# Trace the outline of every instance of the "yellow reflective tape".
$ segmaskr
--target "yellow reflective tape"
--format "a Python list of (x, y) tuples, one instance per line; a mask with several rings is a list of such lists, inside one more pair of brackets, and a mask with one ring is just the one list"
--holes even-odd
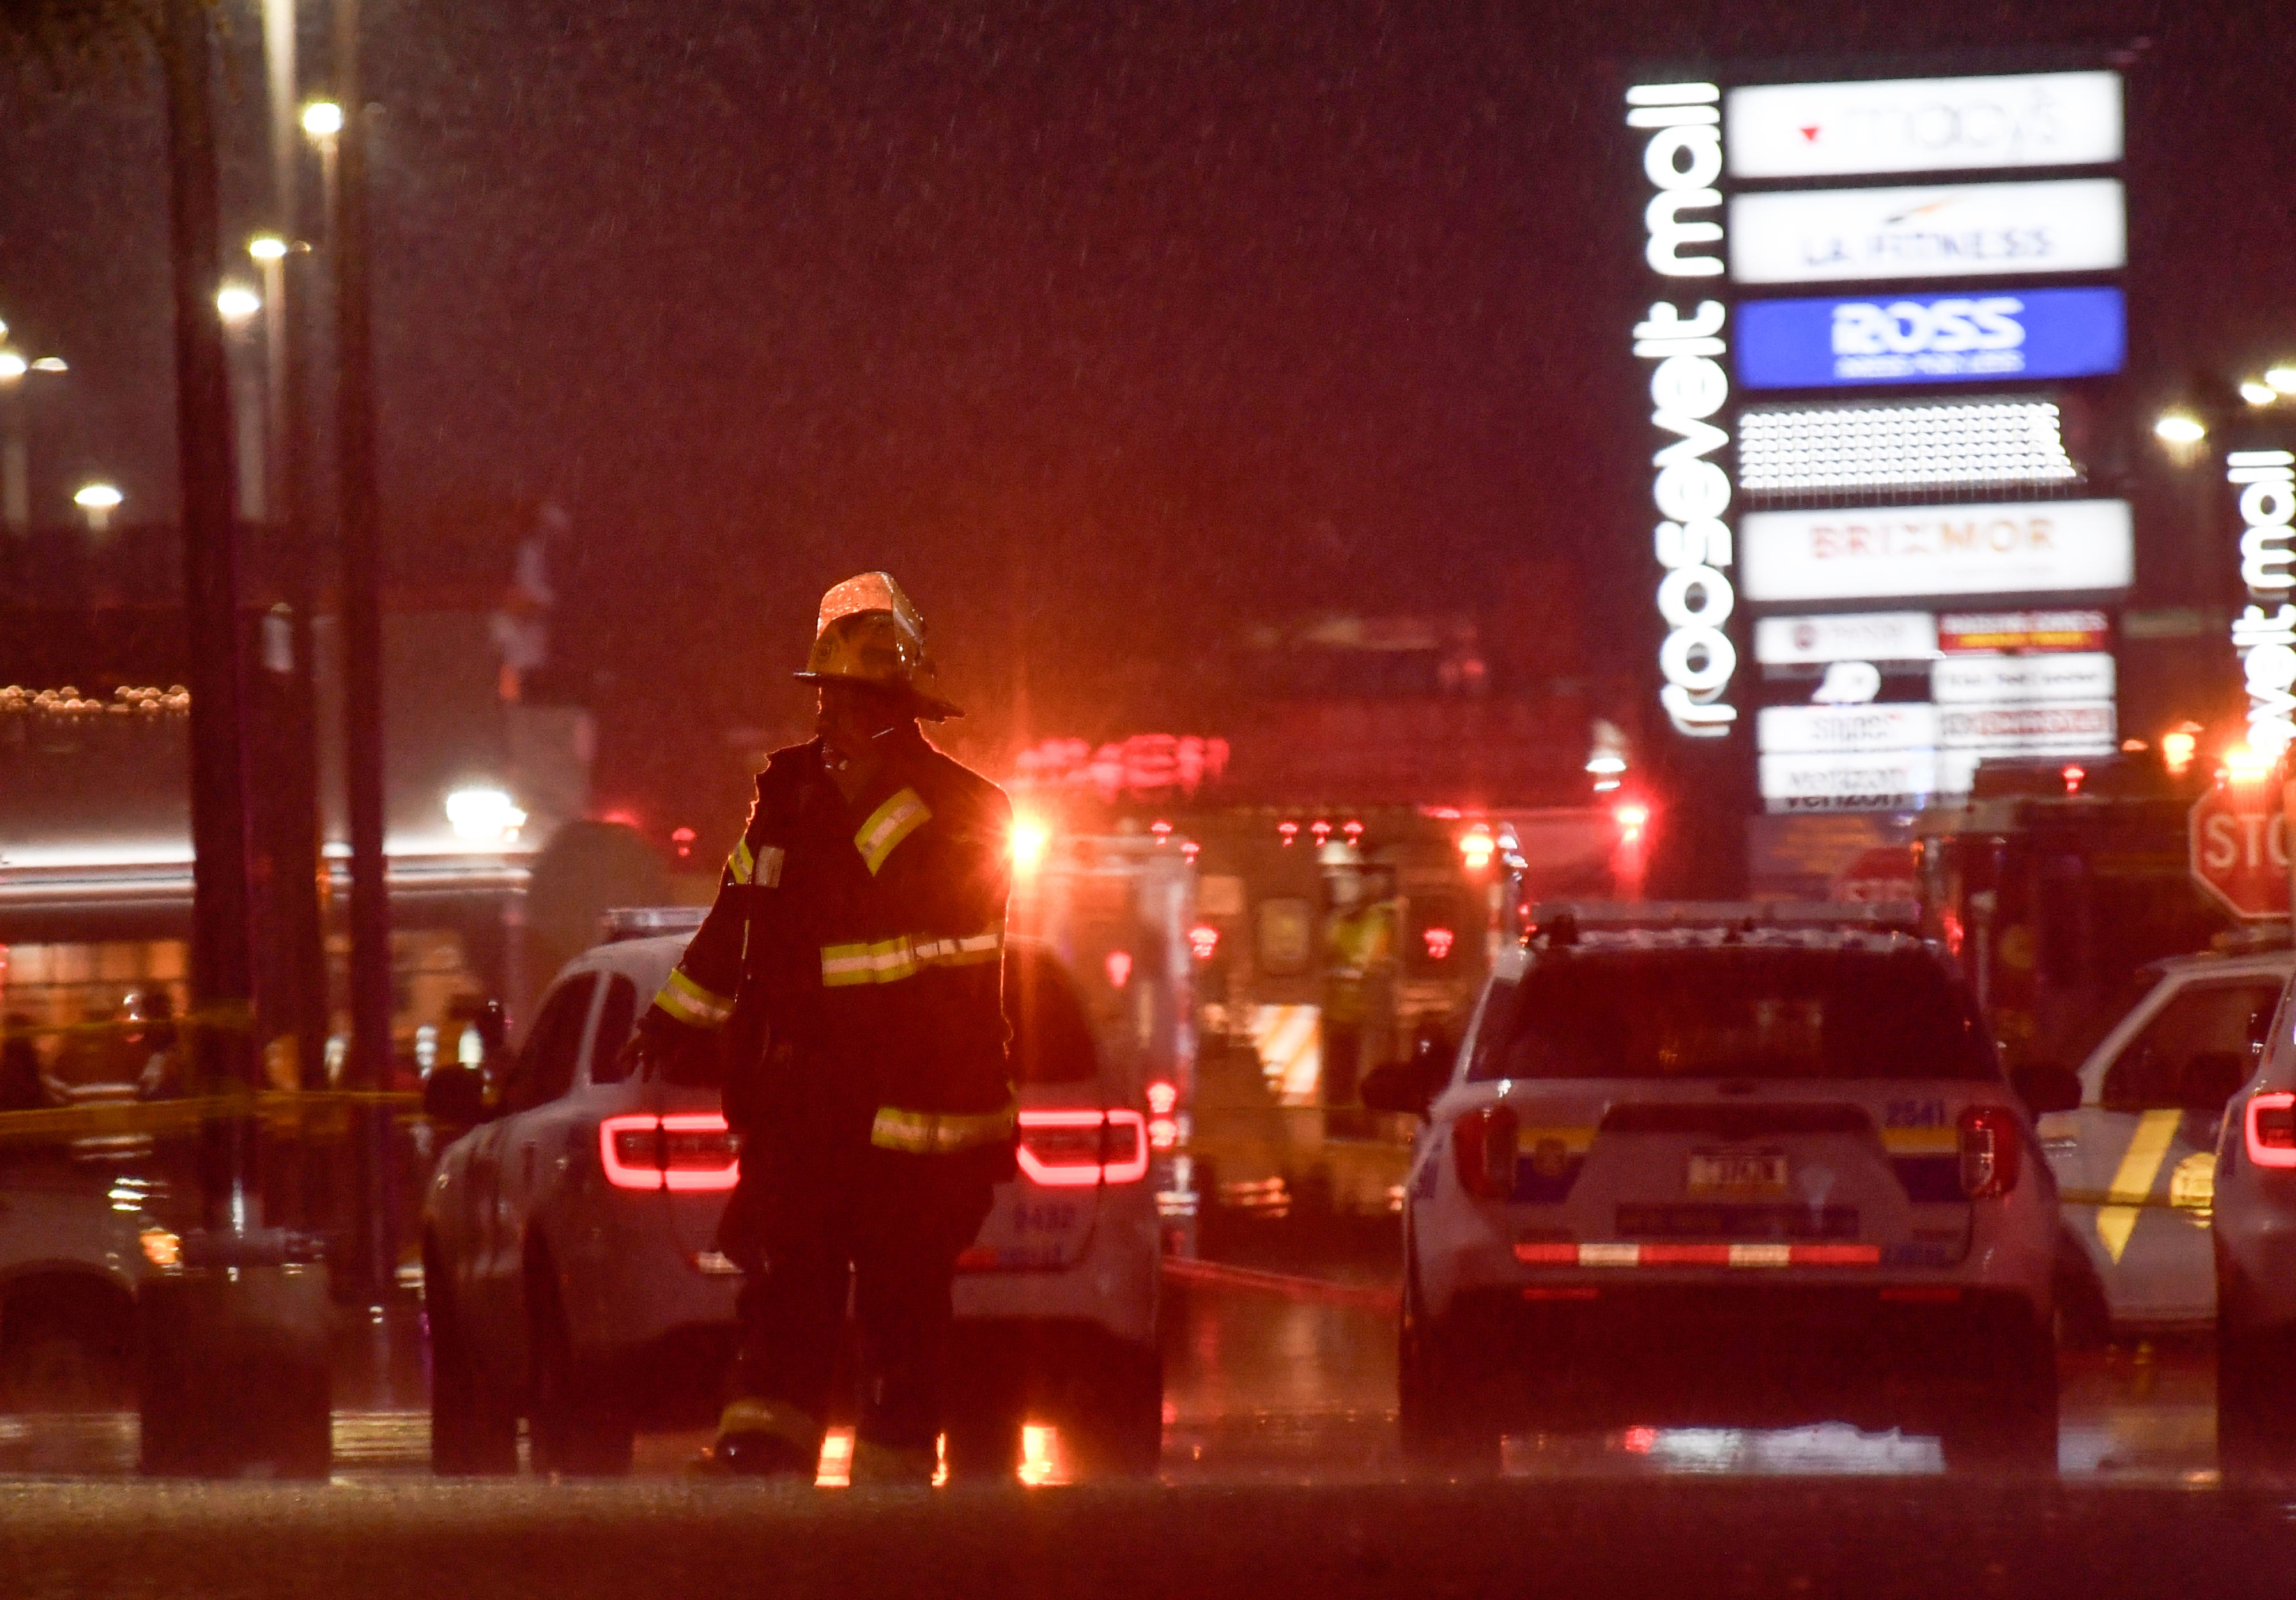
[(958, 939), (900, 934), (881, 941), (826, 946), (820, 948), (824, 986), (840, 987), (898, 981), (914, 976), (921, 968), (981, 964), (1001, 959), (1004, 939), (1001, 927), (980, 934)]
[(746, 885), (751, 882), (755, 859), (748, 841), (744, 838), (738, 841), (726, 864), (726, 872), (729, 882), (736, 885)]
[(881, 1107), (873, 1123), (871, 1143), (878, 1147), (920, 1154), (952, 1153), (1009, 1138), (1015, 1124), (1015, 1110), (1010, 1104), (996, 1112), (980, 1113), (946, 1113), (922, 1112), (890, 1106)]
[(888, 799), (868, 816), (855, 836), (855, 843), (873, 876), (876, 875), (893, 849), (908, 835), (931, 817), (931, 812), (914, 789), (906, 787)]
[(2105, 1202), (2099, 1210), (2095, 1226), (2113, 1263), (2120, 1260), (2139, 1214), (2145, 1204), (2184, 1115), (2179, 1110), (2151, 1110), (2143, 1113), (2129, 1145), (2118, 1168)]
[(652, 1002), (676, 1020), (696, 1028), (713, 1029), (724, 1023), (734, 1011), (734, 1001), (700, 985), (681, 969), (674, 968), (669, 977)]

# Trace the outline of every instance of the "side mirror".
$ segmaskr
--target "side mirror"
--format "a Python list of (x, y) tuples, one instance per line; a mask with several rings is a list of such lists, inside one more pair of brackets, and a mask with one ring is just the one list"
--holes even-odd
[(2011, 1073), (2012, 1087), (2034, 1117), (2054, 1112), (2077, 1109), (2082, 1102), (2083, 1091), (2079, 1077), (2072, 1070), (2054, 1062), (2035, 1062), (2019, 1067)]
[(1418, 1056), (1405, 1061), (1389, 1062), (1375, 1068), (1362, 1079), (1359, 1088), (1360, 1101), (1368, 1109), (1425, 1118), (1431, 1102), (1447, 1078), (1447, 1068), (1434, 1057)]
[(422, 1083), (422, 1111), (431, 1120), (460, 1127), (472, 1127), (489, 1119), (485, 1095), (486, 1074), (482, 1069), (458, 1063), (442, 1063), (433, 1068)]

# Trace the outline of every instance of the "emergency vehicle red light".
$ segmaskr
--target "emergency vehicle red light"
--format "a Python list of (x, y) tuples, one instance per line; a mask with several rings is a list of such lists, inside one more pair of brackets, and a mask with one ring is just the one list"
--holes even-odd
[(609, 1183), (619, 1188), (681, 1192), (721, 1192), (734, 1188), (739, 1178), (738, 1149), (723, 1116), (717, 1113), (657, 1115), (639, 1113), (607, 1117), (599, 1123), (601, 1168)]
[(1021, 1110), (1018, 1114), (1019, 1141), (1015, 1157), (1023, 1176), (1037, 1185), (1049, 1187), (1089, 1186), (1136, 1181), (1145, 1177), (1149, 1163), (1146, 1118), (1138, 1111), (1119, 1109), (1108, 1111)]
[(2251, 1163), (2260, 1168), (2284, 1169), (2296, 1168), (2296, 1094), (2286, 1092), (2259, 1093), (2249, 1100), (2244, 1115), (2245, 1149)]
[(1455, 943), (1455, 933), (1450, 928), (1431, 926), (1423, 930), (1423, 937), (1429, 959), (1439, 961), (1447, 958)]
[(1216, 954), (1220, 938), (1220, 931), (1216, 926), (1207, 923), (1201, 923), (1190, 928), (1187, 937), (1193, 955), (1200, 961), (1210, 961)]

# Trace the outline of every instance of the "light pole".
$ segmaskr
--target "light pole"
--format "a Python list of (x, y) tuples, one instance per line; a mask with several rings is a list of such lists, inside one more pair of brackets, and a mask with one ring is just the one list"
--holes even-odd
[(321, 159), (323, 193), (323, 224), (329, 231), (327, 243), (332, 247), (338, 213), (339, 163), (339, 138), (344, 125), (343, 107), (334, 101), (321, 99), (306, 103), (300, 119), (303, 130), (311, 140)]
[(7, 327), (0, 322), (0, 520), (12, 534), (28, 534), (30, 526), (29, 455), (25, 384), (31, 373), (59, 374), (69, 369), (61, 357), (50, 357), (30, 359), (5, 344)]
[(232, 357), (230, 377), (236, 438), (237, 491), (239, 516), (248, 522), (262, 522), (267, 519), (267, 455), (262, 391), (248, 373), (249, 331), (265, 302), (255, 291), (241, 284), (226, 284), (216, 295), (217, 308), (226, 330)]
[(111, 514), (124, 501), (124, 496), (115, 486), (105, 482), (92, 482), (81, 488), (74, 496), (74, 501), (85, 513), (92, 537), (100, 539), (108, 530)]
[(261, 274), (265, 351), (264, 414), (265, 419), (266, 503), (272, 517), (283, 517), (288, 510), (283, 484), (287, 340), (284, 263), (291, 246), (277, 234), (260, 234), (250, 240), (247, 250)]

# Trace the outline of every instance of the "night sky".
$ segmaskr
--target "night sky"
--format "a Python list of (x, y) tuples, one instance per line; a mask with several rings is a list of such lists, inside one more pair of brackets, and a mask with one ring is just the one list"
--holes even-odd
[[(521, 508), (554, 496), (575, 520), (561, 634), (584, 670), (612, 669), (613, 725), (668, 728), (658, 761), (730, 724), (786, 721), (800, 703), (786, 682), (824, 583), (877, 564), (896, 570), (932, 617), (957, 685), (994, 706), (1026, 658), (1036, 732), (1115, 733), (1159, 714), (1238, 619), (1329, 606), (1381, 611), (1461, 603), (1526, 559), (1576, 563), (1601, 669), (1631, 669), (1647, 645), (1646, 406), (1624, 332), (1637, 305), (1640, 184), (1619, 99), (1634, 63), (1936, 51), (1932, 69), (2018, 67), (2017, 46), (2137, 47), (2130, 59), (2132, 415), (2172, 397), (2198, 368), (2234, 376), (2295, 352), (2296, 138), (2285, 9), (2269, 4), (1197, 4), (750, 5), (664, 0), (368, 0), (386, 529), (401, 582), (494, 584)], [(114, 476), (144, 515), (164, 515), (173, 490), (161, 123), (153, 73), (128, 65), (55, 91), (36, 72), (0, 86), (0, 310), (29, 353), (65, 355), (73, 372), (38, 395), (37, 512), (60, 521), (85, 474)], [(228, 0), (229, 236), (259, 225), (262, 99), (252, 0)], [(307, 78), (324, 83), (317, 5), (305, 41)]]

